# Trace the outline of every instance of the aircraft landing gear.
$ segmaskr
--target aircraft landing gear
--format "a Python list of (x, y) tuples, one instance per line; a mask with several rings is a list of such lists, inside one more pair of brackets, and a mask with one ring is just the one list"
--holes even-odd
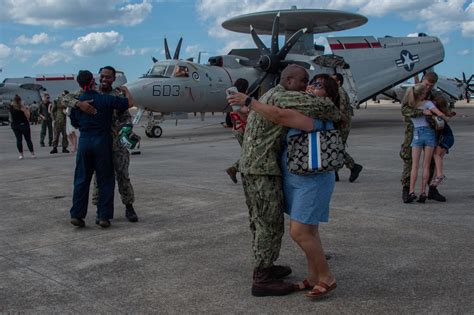
[(158, 138), (162, 136), (162, 129), (158, 124), (163, 120), (155, 120), (154, 115), (154, 113), (150, 111), (149, 114), (149, 118), (148, 122), (145, 127), (145, 133), (148, 137), (153, 138)]
[(162, 133), (162, 128), (159, 126), (153, 126), (149, 132), (148, 130), (148, 126), (145, 132), (146, 135), (151, 138), (157, 138), (161, 137)]

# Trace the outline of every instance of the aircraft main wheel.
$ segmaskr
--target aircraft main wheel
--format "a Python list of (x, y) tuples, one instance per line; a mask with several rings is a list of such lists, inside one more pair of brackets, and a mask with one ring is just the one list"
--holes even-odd
[(146, 136), (150, 138), (153, 137), (152, 134), (147, 131), (145, 131)]
[(161, 137), (162, 133), (162, 128), (158, 126), (154, 126), (151, 130), (151, 136), (155, 138), (157, 138)]

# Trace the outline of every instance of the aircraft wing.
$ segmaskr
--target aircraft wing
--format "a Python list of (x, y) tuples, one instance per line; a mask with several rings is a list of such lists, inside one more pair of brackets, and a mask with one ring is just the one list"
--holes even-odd
[(465, 84), (457, 82), (457, 81), (443, 77), (440, 76), (438, 81), (437, 83), (437, 87), (442, 91), (447, 94), (451, 97), (456, 100), (460, 100), (463, 99), (465, 92), (466, 88)]
[(367, 37), (329, 37), (327, 39), (334, 55), (343, 57), (345, 62), (350, 66), (350, 70), (356, 87), (359, 103), (367, 100), (381, 92), (400, 83), (417, 74), (443, 61), (444, 57), (444, 49), (440, 41), (437, 37), (404, 37), (376, 38), (369, 36)]

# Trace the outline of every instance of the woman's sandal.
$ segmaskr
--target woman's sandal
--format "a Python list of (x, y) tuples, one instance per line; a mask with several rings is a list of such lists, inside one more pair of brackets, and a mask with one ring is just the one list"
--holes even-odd
[(297, 291), (303, 291), (312, 289), (314, 286), (315, 285), (311, 285), (307, 279), (305, 279), (301, 282), (298, 282), (294, 284), (294, 290)]
[[(317, 285), (309, 292), (305, 295), (308, 297), (317, 299), (327, 295), (328, 294), (332, 291), (337, 288), (337, 285), (335, 281), (332, 285), (327, 285), (327, 284), (321, 281), (319, 281)], [(324, 289), (324, 291), (322, 291), (318, 288), (315, 287), (320, 287)]]

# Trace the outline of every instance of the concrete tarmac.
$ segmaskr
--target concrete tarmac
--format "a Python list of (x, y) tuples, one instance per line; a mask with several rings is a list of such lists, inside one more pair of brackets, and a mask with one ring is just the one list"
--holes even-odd
[[(429, 200), (424, 204), (402, 204), (400, 179), (402, 164), (399, 153), (404, 131), (399, 105), (387, 103), (356, 110), (348, 151), (364, 168), (356, 182), (348, 183), (349, 170), (342, 170), (332, 198), (329, 223), (320, 225), (323, 246), (332, 257), (329, 264), (337, 279), (338, 287), (330, 297), (316, 303), (299, 292), (283, 297), (256, 298), (250, 295), (252, 276), (251, 238), (242, 186), (231, 182), (224, 170), (239, 157), (240, 148), (229, 130), (222, 128), (223, 114), (208, 115), (204, 122), (191, 115), (189, 120), (163, 122), (163, 136), (157, 140), (144, 137), (144, 128), (136, 128), (142, 139), (141, 155), (132, 155), (130, 171), (136, 197), (135, 207), (140, 219), (136, 224), (126, 221), (118, 192), (115, 196), (115, 217), (109, 230), (94, 225), (95, 208), (90, 205), (85, 229), (74, 228), (69, 222), (75, 160), (73, 154), (49, 154), (50, 148), (39, 148), (39, 125), (31, 128), (37, 159), (31, 159), (26, 151), (24, 160), (19, 161), (12, 130), (8, 126), (0, 127), (0, 208), (0, 313), (65, 313), (252, 314), (379, 314), (383, 313), (424, 314), (472, 314), (474, 307), (474, 252), (473, 248), (474, 224), (473, 206), (474, 200), (474, 108), (472, 104), (457, 103), (457, 116), (450, 122), (457, 142), (445, 159), (446, 180), (439, 189), (449, 200), (445, 203)], [(278, 262), (294, 268), (288, 281), (300, 281), (306, 276), (306, 259), (286, 232)]]

